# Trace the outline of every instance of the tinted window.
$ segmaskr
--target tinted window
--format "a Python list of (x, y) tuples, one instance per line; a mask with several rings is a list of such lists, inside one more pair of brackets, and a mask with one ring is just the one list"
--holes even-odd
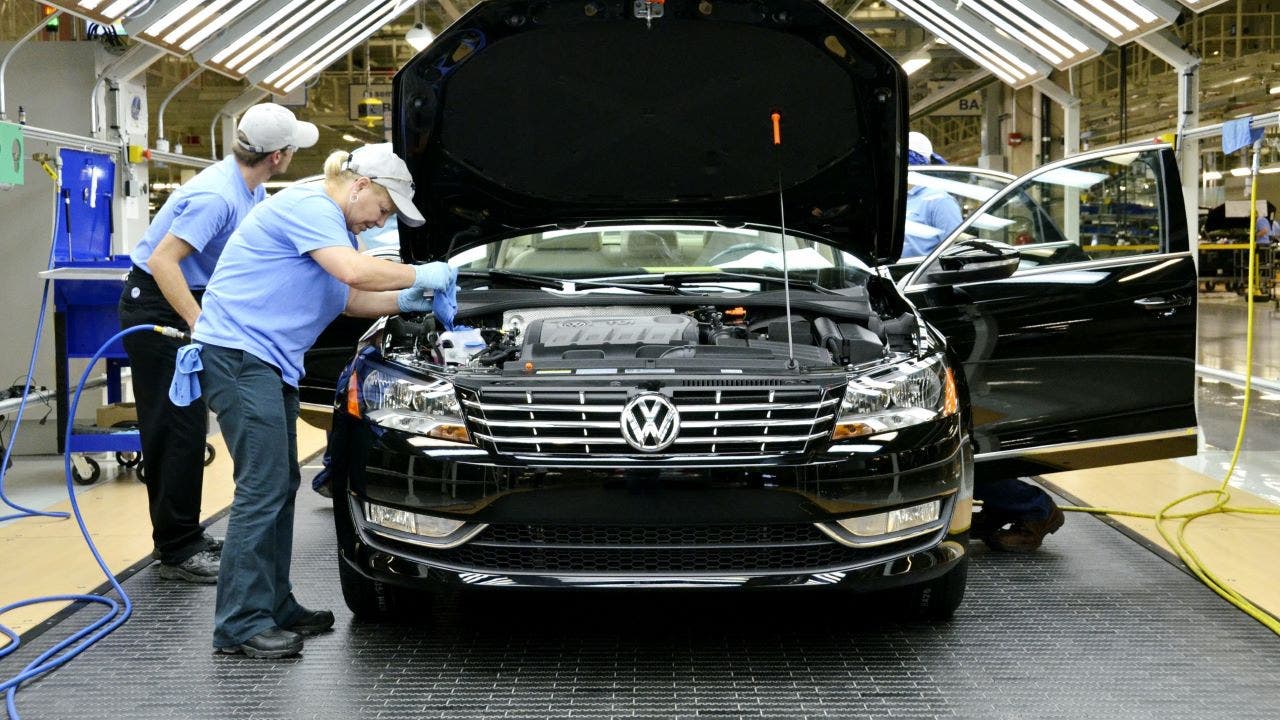
[(1020, 247), (1024, 266), (1086, 261), (1160, 252), (1163, 235), (1158, 151), (1147, 152), (1129, 152), (1091, 160), (1047, 171), (1026, 182), (991, 209), (974, 217), (966, 233)]

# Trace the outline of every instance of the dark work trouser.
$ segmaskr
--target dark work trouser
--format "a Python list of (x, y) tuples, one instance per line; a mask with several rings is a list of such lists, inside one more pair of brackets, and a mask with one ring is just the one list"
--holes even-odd
[[(200, 524), (200, 514), (204, 459), (208, 420), (204, 400), (197, 400), (187, 407), (175, 406), (167, 397), (174, 370), (176, 353), (183, 342), (154, 333), (133, 333), (122, 340), (132, 369), (132, 384), (137, 407), (154, 545), (163, 564), (179, 564), (205, 548), (207, 542)], [(186, 323), (171, 307), (150, 275), (135, 267), (128, 277), (119, 305), (119, 315), (122, 328), (143, 324), (159, 324), (187, 330)]]
[(297, 456), (296, 424), (299, 406), (298, 389), (283, 382), (275, 368), (249, 353), (207, 344), (202, 349), (201, 389), (215, 415), (233, 459), (235, 486), (218, 581), (213, 642), (215, 648), (235, 647), (267, 629), (290, 625), (303, 610), (291, 593), (290, 569), (296, 495), (301, 479)]

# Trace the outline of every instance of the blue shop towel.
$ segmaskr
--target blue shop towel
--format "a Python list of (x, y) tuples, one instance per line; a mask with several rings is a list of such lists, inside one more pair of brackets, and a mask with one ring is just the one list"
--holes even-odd
[(201, 397), (202, 393), (198, 374), (203, 368), (200, 355), (202, 346), (196, 343), (192, 343), (179, 348), (176, 355), (175, 370), (169, 391), (169, 398), (175, 405), (184, 407), (188, 406), (195, 400)]
[(432, 308), (435, 319), (447, 330), (454, 330), (453, 321), (456, 315), (457, 307), (456, 297), (457, 285), (454, 281), (445, 290), (435, 291), (432, 298)]
[(1222, 130), (1222, 148), (1224, 153), (1230, 153), (1254, 143), (1263, 137), (1264, 128), (1250, 129), (1251, 117), (1245, 117), (1224, 122)]

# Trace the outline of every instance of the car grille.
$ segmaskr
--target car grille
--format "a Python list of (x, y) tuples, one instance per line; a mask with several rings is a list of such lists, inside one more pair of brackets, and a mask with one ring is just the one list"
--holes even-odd
[(430, 553), (430, 561), (469, 571), (496, 573), (572, 573), (604, 575), (731, 573), (735, 574), (811, 572), (856, 564), (878, 555), (878, 551), (849, 548), (832, 541), (811, 524), (744, 526), (685, 526), (663, 527), (623, 526), (565, 526), (493, 524), (464, 546)]
[(722, 387), (692, 386), (665, 387), (661, 392), (679, 412), (679, 435), (661, 452), (646, 453), (634, 448), (624, 439), (621, 426), (624, 408), (637, 393), (626, 389), (577, 388), (527, 389), (496, 387), (457, 389), (474, 438), (494, 453), (515, 456), (665, 457), (799, 454), (807, 451), (813, 441), (829, 437), (845, 385), (802, 385), (791, 387), (746, 387), (733, 383)]

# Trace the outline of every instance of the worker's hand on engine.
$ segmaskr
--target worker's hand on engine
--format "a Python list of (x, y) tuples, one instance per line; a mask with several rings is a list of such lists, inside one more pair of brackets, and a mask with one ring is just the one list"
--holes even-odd
[(419, 287), (412, 287), (400, 291), (397, 297), (398, 308), (401, 313), (420, 313), (432, 310), (432, 300), (431, 295), (424, 291), (424, 289)]
[(420, 291), (425, 289), (441, 291), (449, 289), (456, 283), (457, 275), (456, 269), (443, 262), (432, 262), (414, 266), (415, 276), (414, 287)]

